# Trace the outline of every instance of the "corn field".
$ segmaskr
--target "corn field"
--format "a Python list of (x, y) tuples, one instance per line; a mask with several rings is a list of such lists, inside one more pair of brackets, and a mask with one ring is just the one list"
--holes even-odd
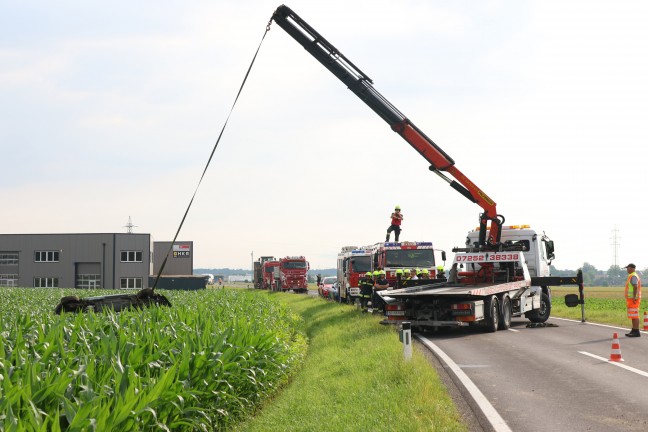
[(164, 292), (174, 306), (121, 312), (53, 314), (53, 309), (62, 296), (114, 294), (113, 290), (84, 292), (60, 289), (0, 288), (0, 431), (104, 431), (108, 430), (153, 431), (223, 430), (251, 413), (281, 386), (301, 363), (306, 349), (305, 337), (299, 331), (300, 319), (272, 300), (237, 290), (215, 290), (184, 292)]

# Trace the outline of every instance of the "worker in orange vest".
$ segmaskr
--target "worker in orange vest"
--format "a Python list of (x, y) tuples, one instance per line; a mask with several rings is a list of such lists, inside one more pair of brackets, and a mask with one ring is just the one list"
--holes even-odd
[(625, 296), (627, 307), (627, 317), (632, 320), (632, 328), (631, 332), (626, 334), (627, 337), (640, 337), (641, 335), (639, 329), (639, 313), (641, 298), (641, 282), (636, 270), (636, 265), (632, 263), (624, 267), (627, 271), (628, 275), (625, 286)]

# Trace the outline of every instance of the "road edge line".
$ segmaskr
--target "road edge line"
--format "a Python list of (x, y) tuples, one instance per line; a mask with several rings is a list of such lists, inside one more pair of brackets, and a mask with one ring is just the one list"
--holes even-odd
[(472, 381), (450, 357), (436, 345), (428, 339), (420, 335), (414, 335), (418, 340), (434, 352), (435, 355), (446, 364), (459, 380), (471, 396), (488, 421), (496, 432), (513, 432), (505, 421), (484, 395)]
[[(624, 331), (630, 330), (626, 327), (622, 327), (606, 324), (604, 324), (592, 322), (587, 321), (583, 322), (580, 320), (551, 316), (551, 319), (554, 319), (566, 321), (597, 326), (609, 328), (616, 329)], [(640, 330), (641, 333), (648, 334), (648, 332)]]

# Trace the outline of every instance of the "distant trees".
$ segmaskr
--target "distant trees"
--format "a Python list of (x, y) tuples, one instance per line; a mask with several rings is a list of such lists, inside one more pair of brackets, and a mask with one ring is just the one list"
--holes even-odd
[[(585, 262), (582, 267), (584, 283), (587, 286), (624, 286), (627, 274), (626, 270), (616, 265), (612, 265), (607, 271), (599, 270), (588, 262)], [(577, 270), (558, 270), (552, 264), (551, 269), (551, 274), (555, 276), (570, 276), (575, 274)], [(648, 267), (643, 270), (638, 272), (640, 276), (645, 275), (648, 277)]]

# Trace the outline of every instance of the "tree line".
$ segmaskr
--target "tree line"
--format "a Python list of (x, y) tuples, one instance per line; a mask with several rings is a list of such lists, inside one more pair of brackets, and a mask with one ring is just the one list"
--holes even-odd
[[(585, 262), (581, 268), (583, 273), (583, 278), (585, 286), (615, 286), (624, 287), (627, 277), (627, 273), (626, 269), (614, 264), (607, 269), (609, 270), (599, 270), (594, 266), (587, 262)], [(572, 276), (577, 272), (574, 270), (558, 270), (552, 264), (551, 269), (552, 276)], [(644, 274), (648, 275), (648, 267), (638, 272), (640, 276)]]

